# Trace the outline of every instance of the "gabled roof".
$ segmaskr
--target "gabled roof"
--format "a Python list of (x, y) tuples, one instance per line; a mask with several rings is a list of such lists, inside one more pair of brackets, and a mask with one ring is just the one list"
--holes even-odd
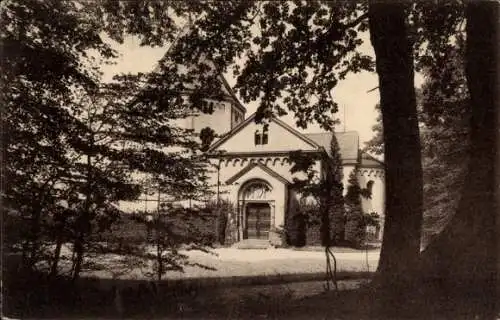
[[(335, 132), (340, 151), (341, 159), (345, 161), (348, 160), (352, 160), (357, 161), (359, 153), (359, 136), (357, 132), (353, 131), (347, 132)], [(332, 136), (332, 132), (325, 132), (321, 133), (309, 133), (304, 135), (314, 141), (319, 145), (323, 147), (330, 157), (331, 155), (331, 147), (330, 147)]]
[(367, 153), (363, 151), (362, 153), (361, 151), (361, 161), (360, 166), (363, 167), (382, 167), (382, 169), (385, 165), (383, 162), (375, 158)]
[(256, 167), (258, 167), (270, 175), (274, 177), (278, 180), (285, 184), (289, 184), (290, 182), (286, 179), (268, 167), (263, 164), (256, 162), (258, 163), (252, 163), (247, 166), (233, 176), (226, 180), (225, 184), (231, 184), (233, 183), (241, 177)]
[[(244, 121), (240, 123), (235, 127), (223, 136), (212, 145), (208, 151), (209, 153), (228, 140), (234, 135), (240, 131), (246, 126), (254, 120), (256, 116), (256, 113), (254, 113)], [(319, 150), (322, 146), (318, 145), (315, 141), (302, 134), (287, 124), (275, 117), (271, 117), (269, 120), (279, 125), (297, 137), (313, 147)]]
[[(235, 94), (233, 90), (221, 72), (217, 70), (218, 74), (218, 78), (220, 82), (221, 86), (221, 91), (228, 94), (224, 94), (233, 101), (236, 108), (243, 112), (244, 115), (247, 111), (244, 106), (239, 100)], [(160, 60), (161, 61), (169, 61), (169, 56), (171, 52), (175, 46), (178, 42), (180, 38), (188, 32), (190, 28), (189, 24), (186, 24), (182, 29), (179, 34), (174, 40), (168, 48), (166, 52)], [(209, 64), (211, 68), (215, 69), (215, 65), (212, 61), (208, 60), (204, 54), (200, 58), (199, 62), (205, 62)], [(159, 63), (154, 70), (157, 71), (160, 67)], [(188, 68), (188, 65), (184, 65), (184, 67)]]

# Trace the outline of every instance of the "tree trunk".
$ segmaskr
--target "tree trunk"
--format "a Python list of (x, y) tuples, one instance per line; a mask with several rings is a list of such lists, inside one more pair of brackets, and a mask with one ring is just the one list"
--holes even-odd
[(73, 273), (72, 279), (74, 282), (77, 281), (80, 275), (82, 268), (84, 256), (84, 246), (83, 242), (84, 242), (83, 236), (78, 235), (78, 239), (75, 239), (73, 250), (74, 250)]
[(24, 250), (27, 250), (26, 255), (23, 251), (23, 256), (25, 257), (24, 264), (26, 270), (30, 271), (34, 271), (36, 263), (38, 262), (39, 257), (40, 245), (41, 217), (42, 205), (36, 204), (32, 210), (30, 222), (31, 224), (30, 230), (27, 239), (28, 237), (27, 245)]
[(62, 247), (62, 237), (58, 236), (57, 240), (56, 241), (56, 245), (50, 271), (49, 276), (51, 278), (55, 278), (58, 274), (58, 264), (60, 260), (61, 251)]
[[(76, 281), (79, 277), (80, 273), (82, 269), (84, 257), (85, 243), (86, 238), (90, 233), (91, 228), (90, 213), (92, 190), (92, 156), (89, 152), (87, 155), (87, 173), (86, 194), (85, 207), (76, 224), (77, 231), (77, 235), (74, 244), (74, 250), (76, 254), (76, 259), (74, 262), (73, 281)], [(94, 138), (92, 135), (90, 141), (90, 150), (93, 150), (94, 144)]]
[(456, 214), (441, 234), (427, 248), (422, 254), (422, 270), (428, 281), (439, 281), (441, 293), (447, 297), (454, 296), (458, 298), (462, 297), (460, 305), (469, 311), (487, 318), (494, 315), (497, 264), (496, 257), (498, 247), (495, 236), (498, 208), (495, 203), (495, 158), (498, 151), (495, 139), (497, 135), (496, 124), (498, 117), (498, 110), (495, 99), (498, 82), (497, 74), (498, 18), (498, 6), (496, 2), (478, 1), (469, 3), (466, 10), (467, 26), (466, 74), (470, 97), (470, 104), (472, 109), (470, 137), (470, 157), (468, 171), (461, 198)]
[(379, 85), (384, 135), (386, 174), (386, 197), (384, 234), (377, 277), (375, 284), (385, 291), (384, 296), (390, 306), (401, 306), (401, 299), (405, 298), (404, 294), (411, 284), (411, 276), (420, 252), (420, 240), (422, 217), (422, 197), (423, 189), (420, 142), (415, 93), (412, 46), (408, 39), (405, 20), (406, 16), (404, 2), (372, 0), (369, 6), (369, 24), (371, 40), (376, 56), (376, 68), (379, 78)]
[(56, 223), (58, 224), (56, 230), (56, 244), (54, 252), (53, 258), (49, 275), (50, 278), (53, 278), (58, 275), (58, 266), (60, 259), (62, 247), (63, 244), (65, 239), (64, 232), (65, 232), (66, 218), (63, 213), (63, 216), (58, 218)]

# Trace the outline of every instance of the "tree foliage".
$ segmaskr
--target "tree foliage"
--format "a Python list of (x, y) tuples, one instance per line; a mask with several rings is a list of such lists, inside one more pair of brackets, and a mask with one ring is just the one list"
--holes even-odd
[[(317, 204), (321, 238), (322, 245), (330, 245), (334, 243), (341, 243), (344, 239), (344, 218), (345, 214), (342, 182), (343, 176), (343, 169), (339, 146), (335, 134), (332, 132), (330, 155), (317, 156), (298, 151), (291, 153), (290, 159), (292, 164), (291, 173), (299, 173), (299, 176), (294, 177), (294, 182), (292, 187), (299, 192), (302, 198), (312, 197)], [(318, 160), (321, 161), (323, 173), (318, 172), (314, 167)], [(306, 207), (305, 204), (300, 207)]]
[(346, 212), (345, 233), (345, 240), (351, 245), (355, 247), (360, 247), (363, 243), (365, 236), (364, 214), (361, 203), (361, 194), (362, 192), (355, 168), (351, 172), (348, 179), (347, 191), (345, 195)]
[[(96, 68), (84, 68), (80, 60), (87, 58), (83, 53), (87, 50), (94, 50), (107, 57), (113, 56), (113, 52), (98, 36), (99, 28), (88, 16), (79, 14), (75, 3), (51, 3), (34, 1), (23, 3), (10, 1), (2, 5), (2, 31), (0, 35), (3, 49), (2, 70), (2, 98), (4, 109), (2, 120), (3, 135), (2, 137), (4, 177), (9, 182), (3, 192), (3, 202), (8, 212), (22, 219), (18, 225), (27, 228), (24, 239), (16, 239), (24, 242), (26, 265), (30, 267), (36, 262), (41, 243), (40, 234), (47, 215), (52, 212), (63, 212), (65, 208), (58, 204), (57, 198), (67, 196), (61, 193), (56, 187), (63, 172), (72, 165), (72, 159), (65, 156), (65, 149), (72, 141), (65, 137), (71, 137), (73, 132), (78, 129), (78, 125), (67, 106), (73, 96), (72, 88), (94, 90), (96, 86)], [(59, 19), (48, 19), (53, 11), (61, 12)]]
[[(8, 182), (2, 195), (9, 218), (10, 227), (21, 228), (22, 232), (6, 239), (10, 250), (21, 251), (26, 269), (32, 269), (44, 262), (51, 263), (53, 273), (57, 273), (57, 264), (62, 243), (72, 242), (76, 253), (73, 274), (77, 278), (84, 264), (84, 254), (89, 250), (100, 249), (95, 247), (99, 232), (106, 229), (120, 212), (119, 201), (137, 199), (143, 188), (139, 177), (147, 179), (163, 192), (173, 195), (171, 200), (186, 198), (196, 199), (205, 192), (205, 162), (191, 131), (179, 128), (175, 121), (192, 114), (193, 107), (178, 96), (165, 98), (150, 89), (155, 80), (154, 75), (127, 75), (119, 77), (111, 84), (102, 83), (98, 65), (109, 63), (117, 56), (109, 43), (103, 40), (103, 34), (120, 41), (125, 33), (139, 33), (145, 43), (168, 41), (179, 30), (171, 24), (156, 25), (161, 19), (172, 20), (170, 15), (150, 16), (143, 19), (139, 28), (135, 15), (128, 15), (138, 8), (129, 3), (101, 2), (95, 6), (84, 2), (34, 1), (23, 2), (9, 1), (2, 5), (2, 29), (1, 36), (4, 55), (2, 61), (2, 99), (5, 103), (5, 117), (2, 117), (5, 177)], [(165, 6), (159, 3), (153, 6), (158, 14)], [(51, 248), (54, 243), (57, 247), (54, 253)], [(156, 37), (152, 34), (162, 31)]]
[(344, 187), (342, 182), (343, 180), (343, 168), (339, 145), (335, 135), (333, 133), (330, 145), (330, 149), (331, 157), (328, 162), (327, 170), (326, 174), (330, 191), (329, 197), (331, 202), (329, 206), (330, 227), (332, 235), (332, 244), (340, 244), (344, 240), (345, 222), (345, 217), (346, 213), (345, 210), (343, 193)]
[[(299, 242), (304, 246), (306, 242), (305, 235), (306, 222), (311, 218), (311, 223), (315, 220), (313, 216), (319, 216), (320, 237), (322, 245), (328, 245), (331, 240), (330, 218), (331, 192), (329, 181), (331, 179), (327, 172), (324, 178), (316, 168), (317, 161), (321, 161), (324, 165), (329, 165), (327, 155), (309, 154), (300, 151), (295, 151), (290, 154), (290, 161), (292, 164), (290, 171), (292, 174), (299, 173), (293, 179), (292, 190), (295, 190), (302, 200), (299, 204), (296, 209), (306, 209), (315, 208), (318, 212), (315, 213), (310, 210), (307, 212), (297, 212), (293, 213), (291, 225), (300, 228), (296, 231), (302, 235)], [(315, 205), (310, 205), (306, 202), (315, 202)]]

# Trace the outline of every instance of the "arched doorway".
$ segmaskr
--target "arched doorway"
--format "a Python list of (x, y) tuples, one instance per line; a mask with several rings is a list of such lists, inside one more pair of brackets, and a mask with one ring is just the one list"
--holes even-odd
[(271, 204), (275, 202), (270, 197), (272, 190), (271, 186), (263, 180), (257, 179), (246, 182), (242, 187), (239, 196), (239, 202), (241, 215), (243, 239), (260, 239), (265, 240), (269, 239), (269, 234), (273, 220), (273, 212)]

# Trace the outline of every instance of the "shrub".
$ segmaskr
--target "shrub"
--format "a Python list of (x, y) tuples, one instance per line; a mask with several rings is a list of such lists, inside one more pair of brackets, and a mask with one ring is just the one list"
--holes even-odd
[(363, 213), (355, 207), (347, 208), (347, 219), (345, 227), (345, 239), (348, 244), (355, 248), (360, 248), (365, 238), (365, 234), (366, 232), (364, 223), (363, 218)]
[(365, 240), (365, 236), (366, 230), (364, 222), (364, 216), (361, 205), (361, 190), (356, 173), (354, 169), (349, 175), (347, 191), (345, 196), (346, 212), (345, 239), (347, 243), (356, 248), (359, 248)]
[(298, 247), (302, 247), (306, 245), (306, 239), (307, 219), (306, 215), (299, 211), (293, 215), (291, 223), (291, 227), (288, 234), (288, 243), (293, 246)]
[(307, 201), (303, 198), (299, 201), (292, 199), (286, 221), (285, 228), (287, 243), (292, 246), (299, 247), (307, 245), (322, 245), (322, 236), (321, 227), (322, 223), (320, 210), (320, 206), (314, 201)]
[[(366, 240), (377, 240), (378, 238), (378, 233), (380, 229), (380, 217), (377, 212), (373, 212), (369, 213), (365, 213), (363, 218), (365, 227), (366, 229)], [(372, 227), (370, 228), (367, 227)]]
[(220, 199), (217, 204), (216, 200), (210, 201), (206, 204), (206, 210), (211, 213), (213, 218), (212, 222), (207, 225), (206, 232), (213, 234), (214, 242), (216, 241), (222, 245), (226, 244), (226, 242), (233, 242), (232, 235), (230, 228), (232, 228), (231, 217), (233, 217), (235, 212), (235, 208), (233, 204), (226, 199)]
[(299, 204), (294, 196), (290, 197), (290, 202), (287, 215), (286, 217), (284, 230), (286, 237), (286, 243), (291, 246), (300, 247), (304, 246), (306, 241), (306, 217), (303, 213)]
[(217, 213), (217, 226), (216, 231), (217, 229), (217, 241), (222, 245), (226, 244), (225, 243), (226, 237), (226, 231), (228, 218), (227, 217), (228, 213), (220, 208), (218, 208)]

